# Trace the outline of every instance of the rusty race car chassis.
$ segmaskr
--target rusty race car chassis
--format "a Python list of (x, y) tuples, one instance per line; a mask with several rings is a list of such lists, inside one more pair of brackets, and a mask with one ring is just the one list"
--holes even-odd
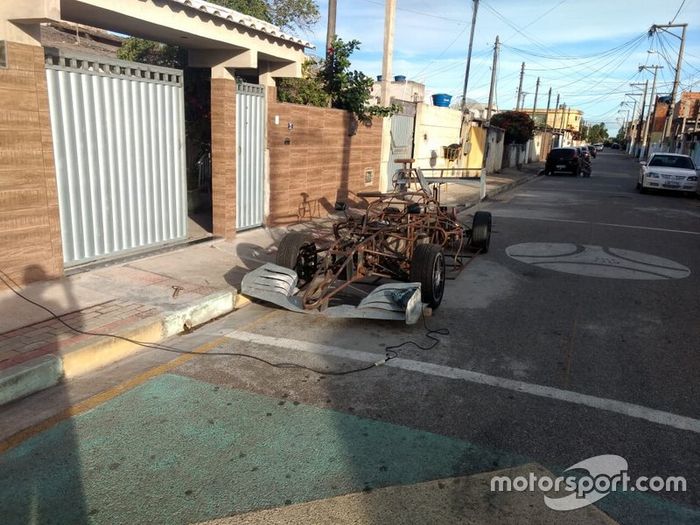
[[(490, 243), (491, 213), (480, 211), (475, 213), (471, 227), (459, 223), (454, 209), (440, 205), (438, 187), (428, 188), (419, 173), (410, 171), (408, 181), (394, 178), (395, 191), (390, 193), (368, 192), (357, 195), (369, 202), (365, 212), (358, 216), (348, 215), (346, 219), (334, 224), (332, 241), (315, 240), (305, 232), (290, 232), (283, 237), (279, 245), (275, 264), (266, 264), (244, 276), (242, 292), (246, 295), (261, 299), (294, 311), (309, 313), (321, 313), (330, 317), (352, 317), (405, 320), (408, 325), (417, 322), (424, 308), (436, 309), (442, 301), (448, 267), (453, 277), (478, 253), (487, 252)], [(395, 281), (378, 286), (356, 305), (348, 304), (347, 289), (357, 290), (356, 283), (375, 284), (387, 279)], [(418, 191), (410, 191), (412, 174), (417, 180)]]

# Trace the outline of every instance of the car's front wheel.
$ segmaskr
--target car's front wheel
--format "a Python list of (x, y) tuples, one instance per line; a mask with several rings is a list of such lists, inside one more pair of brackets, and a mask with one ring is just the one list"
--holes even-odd
[(445, 260), (443, 251), (440, 246), (433, 244), (419, 244), (415, 248), (411, 262), (410, 275), (411, 282), (419, 282), (421, 285), (421, 300), (433, 309), (437, 308), (441, 303), (443, 297), (445, 282)]
[(644, 194), (648, 192), (648, 190), (644, 185), (644, 181), (645, 183), (644, 177), (642, 177), (641, 182), (638, 182), (638, 188), (640, 192), (640, 193)]
[(311, 280), (316, 272), (317, 264), (317, 255), (316, 246), (311, 235), (303, 232), (289, 232), (280, 241), (276, 257), (276, 264), (291, 269), (295, 270), (300, 279), (307, 282)]

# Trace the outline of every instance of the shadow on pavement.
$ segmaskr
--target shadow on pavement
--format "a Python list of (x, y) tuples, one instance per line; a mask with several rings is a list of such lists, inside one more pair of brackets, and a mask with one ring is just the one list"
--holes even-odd
[[(23, 525), (31, 523), (69, 523), (78, 524), (87, 523), (90, 515), (99, 509), (89, 509), (85, 497), (83, 483), (84, 472), (81, 463), (79, 440), (73, 418), (67, 418), (44, 432), (38, 433), (21, 442), (0, 455), (0, 522), (4, 525)], [(69, 406), (69, 394), (67, 385), (63, 382), (53, 388), (53, 404)], [(25, 271), (25, 275), (31, 276), (32, 280), (44, 280), (48, 278), (40, 266), (31, 266)], [(64, 280), (64, 292), (69, 306), (68, 311), (77, 311), (78, 307), (68, 282)], [(84, 326), (79, 314), (72, 314), (69, 325), (80, 330)], [(38, 302), (50, 310), (55, 311), (59, 308), (52, 301), (40, 298)], [(6, 283), (16, 289), (20, 288), (11, 283)]]

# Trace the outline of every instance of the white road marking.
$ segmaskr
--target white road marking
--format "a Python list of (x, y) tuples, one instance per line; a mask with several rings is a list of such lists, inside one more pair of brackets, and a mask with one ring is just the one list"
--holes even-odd
[(691, 273), (690, 269), (672, 260), (634, 251), (590, 245), (579, 245), (568, 243), (523, 243), (510, 246), (506, 249), (506, 254), (521, 262), (565, 273), (603, 278), (638, 280), (651, 280), (680, 279), (688, 277)]
[(645, 230), (695, 235), (700, 235), (700, 232), (695, 231), (691, 231), (670, 229), (632, 225), (628, 225), (611, 223), (606, 223), (586, 221), (566, 219), (547, 218), (539, 217), (531, 217), (502, 214), (496, 212), (492, 212), (495, 217), (510, 219), (539, 220), (544, 221), (592, 225), (624, 228)]
[[(577, 189), (571, 189), (567, 186), (562, 185), (559, 189), (555, 187), (550, 187), (544, 188), (538, 187), (535, 191), (542, 192), (567, 193), (574, 192), (592, 193), (603, 194), (611, 194), (622, 197), (627, 197), (631, 195), (626, 192), (627, 188), (622, 188), (615, 190), (605, 191), (599, 190)], [(531, 197), (535, 198), (540, 196), (531, 195)]]
[[(575, 392), (490, 375), (478, 372), (425, 362), (395, 357), (384, 365), (434, 376), (460, 380), (500, 388), (517, 392), (612, 412), (666, 426), (700, 434), (700, 420), (674, 414), (626, 402), (592, 396)], [(361, 351), (291, 339), (274, 337), (242, 331), (233, 330), (223, 335), (228, 338), (243, 342), (283, 349), (293, 350), (320, 355), (324, 355), (370, 363), (379, 361), (384, 354)]]

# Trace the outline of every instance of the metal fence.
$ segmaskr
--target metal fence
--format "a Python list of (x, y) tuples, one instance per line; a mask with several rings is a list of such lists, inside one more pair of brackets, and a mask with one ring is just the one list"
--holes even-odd
[(186, 234), (186, 192), (182, 71), (96, 57), (50, 54), (45, 57), (64, 258), (66, 265), (81, 263), (113, 254), (184, 238)]
[(240, 83), (237, 88), (236, 101), (236, 136), (237, 144), (236, 167), (236, 230), (242, 230), (262, 226), (264, 218), (264, 184), (265, 180), (264, 161), (265, 133), (265, 88), (259, 85)]

